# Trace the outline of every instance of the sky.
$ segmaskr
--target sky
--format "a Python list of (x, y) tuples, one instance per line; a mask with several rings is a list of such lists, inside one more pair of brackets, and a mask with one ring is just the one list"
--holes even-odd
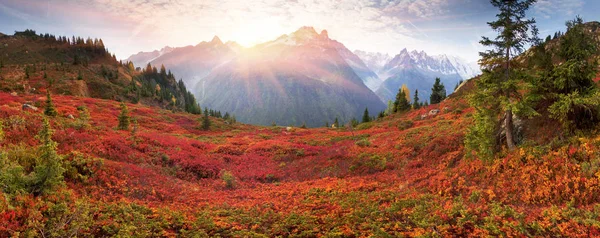
[[(486, 23), (493, 20), (497, 11), (487, 0), (0, 0), (0, 32), (9, 34), (26, 29), (32, 29), (38, 32), (59, 35), (101, 38), (109, 50), (122, 60), (140, 51), (151, 51), (167, 46), (177, 47), (197, 44), (203, 41), (209, 41), (216, 35), (224, 41), (235, 41), (246, 47), (275, 39), (283, 34), (288, 34), (303, 26), (312, 26), (318, 31), (326, 29), (330, 38), (340, 41), (351, 50), (388, 53), (393, 56), (405, 48), (412, 50), (423, 50), (430, 54), (445, 54), (457, 56), (473, 62), (479, 58), (478, 52), (484, 50), (478, 43), (482, 35), (493, 35)], [(579, 14), (587, 21), (600, 21), (600, 0), (539, 0), (527, 14), (536, 19), (542, 36), (566, 29), (564, 23)]]

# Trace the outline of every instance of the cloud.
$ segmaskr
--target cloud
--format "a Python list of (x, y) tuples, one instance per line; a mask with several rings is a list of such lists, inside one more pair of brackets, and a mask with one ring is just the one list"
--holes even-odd
[[(327, 29), (330, 37), (344, 43), (351, 48), (392, 53), (396, 53), (405, 47), (428, 50), (429, 48), (442, 49), (446, 47), (431, 47), (431, 40), (436, 32), (448, 29), (466, 29), (466, 25), (436, 26), (427, 26), (428, 21), (436, 21), (445, 24), (461, 16), (452, 10), (463, 9), (469, 2), (478, 0), (292, 0), (108, 0), (41, 0), (32, 2), (39, 10), (36, 15), (41, 14), (56, 18), (62, 18), (61, 29), (73, 30), (72, 34), (97, 34), (92, 36), (103, 37), (110, 50), (116, 53), (118, 57), (125, 58), (135, 52), (162, 48), (166, 45), (175, 46), (194, 45), (203, 40), (210, 40), (215, 34), (225, 41), (233, 40), (248, 46), (277, 38), (282, 34), (290, 33), (302, 26), (313, 26), (318, 29)], [(15, 2), (19, 0), (5, 0)]]
[(559, 14), (565, 16), (573, 17), (576, 13), (581, 11), (584, 5), (584, 0), (538, 0), (533, 7), (536, 14), (546, 19), (548, 19)]

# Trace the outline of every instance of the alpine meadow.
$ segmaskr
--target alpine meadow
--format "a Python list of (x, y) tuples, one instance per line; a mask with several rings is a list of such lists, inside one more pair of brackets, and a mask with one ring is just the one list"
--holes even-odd
[(0, 237), (483, 237), (600, 237), (600, 2), (592, 0), (332, 0), (320, 1), (256, 0), (136, 0), (132, 1), (2, 0), (0, 8)]

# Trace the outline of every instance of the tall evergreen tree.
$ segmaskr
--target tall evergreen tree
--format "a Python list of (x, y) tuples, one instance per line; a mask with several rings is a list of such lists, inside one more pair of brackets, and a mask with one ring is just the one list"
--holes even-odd
[(53, 117), (57, 115), (58, 114), (55, 108), (51, 97), (50, 92), (51, 91), (47, 90), (47, 96), (45, 108), (44, 113), (45, 115)]
[(370, 118), (368, 110), (368, 108), (366, 108), (363, 115), (362, 119), (362, 123), (365, 123), (370, 122)]
[(398, 93), (396, 96), (396, 100), (394, 103), (394, 112), (401, 112), (409, 110), (411, 106), (409, 102), (406, 98), (406, 95), (403, 89), (401, 88), (400, 88)]
[[(476, 123), (467, 136), (467, 145), (474, 148), (479, 152), (488, 151), (482, 154), (493, 154), (493, 148), (488, 148), (492, 145), (501, 143), (495, 135), (503, 123), (506, 136), (506, 144), (509, 150), (513, 150), (515, 146), (515, 138), (513, 134), (514, 127), (513, 122), (513, 111), (517, 110), (524, 114), (531, 115), (535, 113), (525, 104), (519, 91), (519, 87), (523, 85), (524, 76), (523, 71), (517, 67), (518, 62), (513, 62), (514, 57), (521, 53), (526, 44), (532, 43), (536, 36), (535, 20), (526, 18), (526, 10), (534, 4), (537, 0), (492, 0), (491, 4), (501, 11), (496, 15), (498, 19), (487, 24), (498, 34), (494, 39), (482, 36), (481, 45), (493, 48), (480, 53), (481, 58), (480, 63), (483, 70), (482, 77), (477, 81), (478, 91), (470, 100), (476, 111), (475, 119)], [(497, 118), (503, 118), (500, 122)]]
[(415, 90), (415, 92), (413, 100), (413, 109), (419, 109), (421, 105), (420, 106), (418, 94), (418, 90)]
[(446, 92), (444, 84), (442, 83), (441, 82), (440, 78), (436, 78), (435, 81), (435, 82), (431, 90), (432, 92), (430, 96), (430, 104), (436, 104), (442, 102), (446, 97)]
[(120, 106), (121, 107), (121, 111), (118, 117), (119, 124), (118, 125), (118, 129), (121, 130), (129, 130), (130, 120), (129, 112), (127, 107), (125, 103), (122, 102)]
[(210, 127), (209, 112), (207, 108), (205, 108), (203, 115), (202, 125), (202, 129), (206, 131), (207, 131), (211, 128)]
[(339, 122), (337, 117), (336, 116), (334, 123), (335, 128), (339, 128)]

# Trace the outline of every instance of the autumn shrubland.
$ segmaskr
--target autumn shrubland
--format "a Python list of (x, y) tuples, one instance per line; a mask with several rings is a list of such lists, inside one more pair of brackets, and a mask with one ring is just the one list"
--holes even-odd
[[(523, 118), (523, 140), (512, 150), (501, 144), (489, 157), (468, 146), (464, 141), (480, 124), (479, 104), (473, 105), (472, 98), (482, 86), (479, 77), (465, 82), (456, 93), (439, 103), (412, 109), (406, 108), (374, 121), (362, 123), (353, 128), (296, 128), (252, 126), (186, 112), (151, 97), (141, 100), (95, 97), (91, 94), (62, 94), (58, 83), (50, 86), (42, 73), (25, 76), (21, 61), (2, 67), (0, 101), (0, 236), (54, 236), (267, 237), (327, 237), (550, 236), (583, 237), (600, 235), (600, 137), (595, 128), (576, 129), (551, 116), (547, 105), (561, 100), (539, 102), (531, 105), (540, 115)], [(47, 94), (51, 97), (56, 115), (44, 115), (44, 108), (48, 108)], [(56, 78), (64, 74), (48, 69), (47, 78)], [(37, 62), (36, 67), (53, 68), (56, 64)], [(17, 85), (36, 85), (34, 92)], [(24, 103), (32, 103), (38, 110), (23, 108)]]

